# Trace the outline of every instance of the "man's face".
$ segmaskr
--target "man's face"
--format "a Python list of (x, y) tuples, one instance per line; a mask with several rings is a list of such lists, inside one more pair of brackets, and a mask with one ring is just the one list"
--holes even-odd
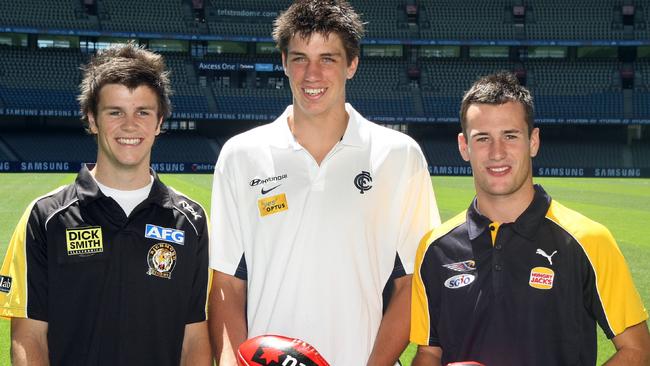
[(347, 79), (352, 78), (358, 65), (358, 57), (356, 57), (348, 64), (344, 47), (339, 35), (335, 33), (331, 33), (326, 37), (319, 33), (314, 33), (309, 39), (305, 39), (298, 35), (294, 36), (288, 44), (287, 53), (282, 56), (285, 73), (288, 76), (293, 96), (294, 113), (310, 118), (327, 115), (338, 108), (344, 108), (345, 98), (345, 84)]
[(98, 150), (97, 163), (105, 169), (115, 172), (124, 172), (134, 170), (144, 170), (148, 172), (150, 161), (151, 150), (156, 136), (160, 133), (160, 126), (163, 119), (158, 117), (158, 95), (149, 87), (144, 84), (132, 90), (121, 84), (107, 84), (100, 89), (96, 115), (90, 114), (88, 119), (91, 132), (97, 135)]
[(466, 116), (466, 126), (467, 138), (461, 133), (458, 137), (459, 150), (464, 160), (471, 162), (477, 195), (480, 203), (481, 198), (518, 197), (524, 192), (532, 192), (532, 159), (537, 153), (539, 146), (539, 130), (534, 128), (530, 137), (528, 135), (528, 128), (525, 118), (524, 106), (518, 102), (508, 102), (500, 105), (480, 104), (473, 104), (468, 108)]

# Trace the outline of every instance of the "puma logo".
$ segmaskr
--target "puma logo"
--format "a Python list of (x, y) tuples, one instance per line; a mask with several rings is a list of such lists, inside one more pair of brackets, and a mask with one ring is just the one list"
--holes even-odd
[(548, 259), (550, 265), (552, 265), (552, 256), (556, 254), (558, 250), (554, 251), (551, 255), (548, 255), (545, 251), (541, 249), (537, 249), (536, 252), (536, 254), (538, 254)]

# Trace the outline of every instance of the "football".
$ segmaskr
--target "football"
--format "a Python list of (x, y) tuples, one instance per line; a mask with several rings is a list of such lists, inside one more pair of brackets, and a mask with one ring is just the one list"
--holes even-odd
[(316, 349), (307, 343), (299, 339), (276, 335), (262, 335), (247, 340), (239, 346), (237, 355), (239, 366), (329, 366), (329, 363), (320, 355)]

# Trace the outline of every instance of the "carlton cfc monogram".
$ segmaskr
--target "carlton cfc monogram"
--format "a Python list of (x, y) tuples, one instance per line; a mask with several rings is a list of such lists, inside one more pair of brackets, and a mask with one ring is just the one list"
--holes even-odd
[(363, 194), (372, 188), (371, 181), (372, 183), (372, 178), (369, 172), (365, 171), (363, 171), (357, 175), (354, 180), (354, 184), (357, 189), (359, 189), (360, 193)]

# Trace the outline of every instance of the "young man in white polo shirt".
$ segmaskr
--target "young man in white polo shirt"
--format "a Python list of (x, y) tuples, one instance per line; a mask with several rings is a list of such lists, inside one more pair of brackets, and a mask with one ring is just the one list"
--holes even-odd
[[(334, 366), (394, 365), (408, 342), (411, 276), (416, 248), (423, 235), (440, 221), (425, 159), (417, 143), (406, 135), (368, 122), (345, 101), (345, 82), (356, 73), (363, 27), (359, 17), (346, 1), (303, 0), (296, 2), (276, 20), (273, 35), (282, 53), (282, 60), (293, 94), (293, 102), (276, 121), (234, 137), (222, 149), (215, 171), (212, 199), (212, 245), (210, 266), (215, 270), (210, 306), (210, 324), (213, 349), (220, 365), (236, 365), (235, 351), (244, 340), (262, 334), (276, 334), (299, 338), (311, 344)], [(382, 293), (388, 284), (393, 285), (385, 313)]]

